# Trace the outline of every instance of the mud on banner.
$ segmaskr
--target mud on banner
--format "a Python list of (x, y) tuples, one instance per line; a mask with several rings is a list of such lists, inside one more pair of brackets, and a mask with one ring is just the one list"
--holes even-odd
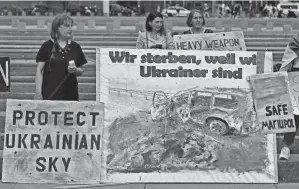
[(275, 150), (276, 142), (273, 134), (265, 135), (260, 133), (253, 104), (251, 89), (246, 77), (259, 73), (272, 72), (272, 52), (222, 51), (198, 51), (130, 49), (100, 48), (97, 52), (97, 101), (105, 103), (105, 124), (103, 139), (102, 171), (101, 176), (102, 181), (115, 183), (128, 182), (183, 182), (198, 183), (202, 182), (257, 183), (277, 183), (276, 155)]
[(174, 41), (176, 49), (181, 50), (223, 50), (242, 51), (246, 51), (245, 39), (244, 38), (243, 31), (234, 31), (230, 32), (210, 33), (198, 34), (176, 35), (174, 37)]
[(104, 105), (102, 103), (90, 102), (36, 101), (38, 100), (9, 100), (8, 98), (7, 102), (3, 162), (2, 182), (32, 183), (91, 184), (100, 182), (101, 160), (101, 144), (103, 128)]

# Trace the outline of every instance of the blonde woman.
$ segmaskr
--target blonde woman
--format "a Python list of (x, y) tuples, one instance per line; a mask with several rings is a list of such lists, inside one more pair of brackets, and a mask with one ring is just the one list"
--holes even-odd
[(67, 15), (63, 14), (55, 17), (52, 23), (51, 34), (50, 32), (51, 38), (43, 43), (38, 52), (36, 58), (37, 66), (35, 83), (36, 83), (35, 99), (40, 100), (66, 100), (75, 101), (79, 100), (77, 75), (78, 76), (82, 75), (83, 71), (81, 66), (87, 63), (87, 62), (80, 45), (72, 40), (72, 31), (73, 19)]

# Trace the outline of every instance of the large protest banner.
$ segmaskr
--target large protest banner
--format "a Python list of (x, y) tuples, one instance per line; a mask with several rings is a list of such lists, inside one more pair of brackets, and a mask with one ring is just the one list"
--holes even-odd
[(2, 182), (35, 183), (49, 183), (88, 184), (100, 182), (101, 160), (101, 144), (103, 128), (104, 107), (103, 103), (89, 102), (44, 101), (20, 100), (7, 100), (6, 118), (3, 161)]
[(97, 52), (97, 101), (105, 103), (105, 125), (103, 138), (102, 181), (115, 183), (128, 182), (184, 182), (197, 183), (204, 182), (273, 183), (277, 182), (276, 156), (275, 152), (276, 142), (273, 134), (265, 135), (260, 133), (256, 118), (250, 85), (246, 77), (254, 74), (272, 71), (272, 52), (222, 51), (198, 51), (130, 49), (100, 48)]
[(246, 51), (246, 47), (245, 42), (243, 31), (234, 31), (230, 32), (208, 33), (198, 34), (176, 35), (174, 36), (174, 40), (176, 49), (181, 50), (221, 50), (242, 51)]
[(289, 85), (289, 81), (287, 72), (279, 72), (275, 73), (260, 74), (249, 76), (250, 81), (253, 88), (253, 93), (256, 110), (259, 124), (261, 132), (265, 134), (276, 133), (295, 132), (296, 130), (295, 122), (294, 121), (293, 108), (291, 100)]

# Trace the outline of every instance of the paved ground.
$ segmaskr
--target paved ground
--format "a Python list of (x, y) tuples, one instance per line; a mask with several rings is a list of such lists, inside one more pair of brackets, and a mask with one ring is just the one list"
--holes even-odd
[[(269, 29), (265, 28), (262, 27), (261, 29), (263, 34), (263, 32), (268, 32), (273, 33), (271, 32), (283, 33), (283, 27), (274, 27), (273, 29)], [(36, 26), (31, 25), (27, 25), (26, 28), (26, 30), (31, 31), (35, 31), (48, 30), (47, 25), (44, 26), (44, 28), (39, 28)], [(136, 32), (136, 27), (134, 26), (121, 26), (120, 28), (115, 30), (116, 31), (127, 31)], [(189, 29), (189, 27), (177, 26), (173, 26), (172, 28), (172, 32), (173, 31), (181, 32)], [(17, 32), (18, 28), (17, 27), (13, 27), (10, 25), (0, 25), (0, 30), (16, 30)], [(106, 26), (95, 26), (95, 27), (90, 30), (106, 31)], [(238, 31), (242, 30), (241, 28), (233, 27), (230, 29), (233, 31)], [(254, 28), (248, 28), (245, 30), (242, 31), (254, 32)], [(88, 26), (86, 24), (84, 30), (89, 30)], [(216, 32), (215, 27), (206, 27), (210, 29), (215, 30)], [(224, 27), (223, 29), (219, 29), (216, 31), (224, 31)], [(291, 33), (296, 33), (297, 31), (292, 30)], [(77, 30), (77, 28), (78, 27), (74, 26), (74, 30)]]
[(99, 185), (79, 185), (75, 186), (67, 185), (43, 184), (6, 184), (0, 183), (0, 189), (72, 189), (78, 188), (87, 189), (142, 189), (299, 189), (299, 183), (270, 184), (123, 184), (111, 185), (107, 184)]

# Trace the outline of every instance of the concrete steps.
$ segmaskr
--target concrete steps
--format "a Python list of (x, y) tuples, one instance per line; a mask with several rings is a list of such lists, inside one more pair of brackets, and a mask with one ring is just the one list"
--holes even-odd
[[(133, 36), (137, 35), (136, 36), (139, 34), (135, 31), (130, 31), (116, 32), (98, 31), (75, 31), (74, 30), (73, 35), (77, 37), (84, 36), (98, 36), (100, 35), (109, 37), (114, 36), (122, 36), (129, 37), (133, 35)], [(0, 31), (0, 35), (3, 36), (45, 36), (44, 40), (50, 37), (49, 32), (46, 30), (37, 31), (37, 30), (28, 31), (24, 31), (10, 30), (5, 30), (1, 29)]]
[[(252, 19), (244, 18), (233, 19), (227, 18), (207, 18), (206, 23), (207, 27), (213, 27), (216, 21), (220, 21), (224, 24), (229, 24), (238, 25), (245, 21), (248, 23), (248, 26), (251, 26), (255, 24), (261, 24), (266, 26), (266, 22), (273, 21), (275, 26), (281, 26), (285, 24), (293, 24), (297, 23), (296, 18), (280, 18), (276, 19), (254, 18), (250, 18)], [(108, 22), (112, 22), (116, 20), (120, 20), (122, 26), (130, 26), (134, 23), (143, 22), (147, 18), (143, 16), (129, 17), (121, 17), (113, 16), (109, 17), (99, 16), (71, 16), (77, 22), (83, 22), (87, 23), (88, 20), (95, 20), (97, 25), (104, 25)], [(36, 25), (38, 19), (45, 20), (46, 23), (52, 21), (54, 17), (52, 16), (2, 16), (0, 18), (0, 22), (4, 24), (10, 24), (12, 19), (18, 19), (23, 22), (25, 22), (29, 25)], [(164, 20), (172, 23), (175, 25), (181, 26), (186, 26), (186, 17), (169, 17)]]
[[(35, 91), (35, 83), (29, 82), (12, 82), (10, 87), (10, 91), (14, 93), (23, 93), (21, 92), (28, 93), (34, 93)], [(96, 92), (96, 84), (94, 83), (80, 83), (78, 87), (79, 91), (79, 93), (91, 93), (95, 94)]]
[[(125, 33), (114, 33), (113, 35), (109, 36), (105, 34), (102, 34), (98, 33), (94, 35), (87, 34), (89, 35), (81, 35), (77, 34), (72, 38), (76, 41), (95, 40), (104, 40), (102, 41), (116, 40), (114, 41), (123, 40), (129, 41), (131, 40), (135, 41), (138, 37), (138, 33), (131, 33), (128, 35)], [(42, 35), (36, 35), (38, 34), (28, 36), (28, 35), (17, 34), (1, 33), (1, 30), (0, 32), (0, 39), (5, 40), (5, 39), (24, 40), (22, 39), (29, 40), (36, 40), (43, 41), (48, 38), (49, 38), (49, 34), (47, 33), (46, 33)], [(255, 41), (257, 42), (261, 40), (262, 41), (275, 41), (279, 42), (283, 41), (288, 42), (291, 36), (277, 36), (273, 37), (269, 36), (245, 35), (245, 41)]]
[[(29, 91), (31, 92), (1, 92), (0, 95), (0, 99), (33, 99), (34, 95), (34, 91)], [(85, 101), (95, 101), (96, 99), (96, 94), (94, 93), (85, 93), (84, 91), (79, 93), (79, 99)]]
[[(77, 42), (82, 46), (86, 45), (105, 46), (111, 45), (114, 46), (116, 45), (121, 46), (125, 46), (136, 45), (136, 41), (116, 41), (117, 39), (113, 41), (96, 41), (98, 40), (83, 41)], [(4, 45), (7, 44), (24, 45), (43, 45), (41, 44), (45, 41), (33, 40), (16, 40), (12, 39), (8, 40), (4, 40), (0, 39), (0, 44)]]
[[(21, 60), (17, 60), (13, 59), (11, 63), (10, 74), (11, 72), (11, 80), (14, 82), (26, 82), (33, 81), (35, 76), (36, 69), (36, 65), (35, 61), (30, 59), (28, 60), (25, 59)], [(86, 83), (90, 82), (95, 80), (91, 78), (95, 78), (96, 74), (96, 64), (93, 62), (89, 62), (82, 67), (84, 71), (82, 76), (78, 77), (79, 82)], [(274, 62), (276, 64), (281, 62)]]
[[(121, 29), (115, 30), (111, 32), (103, 30), (93, 29), (88, 29), (81, 31), (77, 31), (75, 30), (73, 31), (74, 37), (85, 36), (100, 36), (98, 35), (105, 36), (125, 36), (129, 37), (134, 36), (138, 37), (138, 31), (125, 29)], [(263, 38), (289, 38), (297, 34), (297, 30), (290, 32), (292, 33), (286, 33), (281, 30), (281, 31), (268, 30), (259, 32), (256, 32), (252, 30), (248, 31), (247, 30), (243, 30), (243, 31), (245, 38), (250, 38), (254, 37)], [(48, 31), (47, 28), (43, 29), (28, 29), (25, 31), (18, 31), (17, 28), (10, 29), (10, 28), (4, 29), (6, 28), (1, 28), (0, 31), (0, 35), (3, 36), (45, 36), (47, 39), (50, 36)], [(185, 27), (183, 28), (172, 29), (171, 32), (176, 32), (181, 33), (189, 28)], [(215, 29), (215, 26), (209, 28), (215, 31), (216, 32), (224, 32), (224, 30), (222, 29)]]
[[(90, 48), (94, 48), (100, 46), (114, 46), (118, 45), (118, 47), (127, 46), (135, 46), (137, 38), (134, 40), (127, 40), (123, 39), (119, 41), (116, 41), (119, 39), (114, 39), (114, 41), (104, 40), (99, 41), (95, 40), (91, 41), (75, 41), (80, 44), (83, 49)], [(43, 43), (41, 41), (24, 40), (1, 40), (0, 38), (0, 44), (1, 44), (0, 48), (14, 48), (12, 49), (20, 48), (18, 49), (27, 48), (35, 48), (39, 49), (42, 44)], [(251, 41), (245, 40), (245, 43), (246, 47), (282, 47), (283, 50), (287, 45), (289, 41), (273, 41), (270, 39), (268, 40), (262, 40), (260, 43), (257, 39), (257, 41)]]
[[(0, 56), (9, 56), (13, 59), (25, 59), (29, 60), (32, 59), (34, 60), (39, 49), (43, 41), (49, 38), (49, 34), (45, 31), (41, 31), (23, 32), (15, 31), (5, 32), (0, 29)], [(81, 45), (85, 54), (87, 58), (95, 60), (95, 47), (124, 48), (135, 48), (135, 45), (138, 34), (137, 32), (106, 32), (100, 31), (94, 32), (88, 31), (80, 32), (76, 31), (74, 35), (74, 39)], [(291, 34), (276, 34), (270, 35), (266, 33), (252, 34), (246, 34), (249, 32), (244, 32), (245, 34), (245, 41), (248, 51), (273, 51), (273, 60), (277, 62), (281, 61), (284, 50), (290, 40)]]
[[(21, 49), (16, 51), (15, 49), (1, 49), (0, 52), (0, 56), (8, 56), (12, 59), (16, 60), (21, 59), (31, 60), (35, 60), (38, 49)], [(281, 62), (284, 51), (281, 49), (276, 49), (274, 48), (276, 47), (272, 48), (271, 47), (271, 51), (273, 51), (273, 60), (276, 62)], [(94, 50), (85, 50), (83, 49), (85, 56), (88, 59), (96, 60), (95, 48)], [(255, 47), (254, 49), (249, 47), (248, 50), (249, 51), (270, 51), (270, 49), (270, 48), (260, 47), (262, 48), (257, 48)], [(126, 49), (133, 49), (136, 47), (134, 46), (124, 46), (121, 48)], [(103, 47), (116, 48), (116, 46), (101, 46)]]
[[(35, 76), (11, 76), (11, 82), (14, 83), (35, 83)], [(83, 84), (87, 83), (87, 84), (91, 83), (95, 83), (96, 81), (95, 75), (94, 77), (84, 77), (80, 76), (79, 78), (78, 76), (78, 82)]]
[[(136, 41), (138, 36), (139, 35), (122, 36), (124, 35), (116, 36), (101, 36), (97, 35), (93, 36), (79, 36), (77, 35), (72, 38), (76, 41)], [(35, 40), (40, 41), (38, 42), (44, 41), (48, 38), (47, 37), (49, 38), (49, 36), (26, 36), (16, 35), (18, 36), (8, 35), (0, 35), (0, 40), (28, 40), (29, 42), (33, 40)]]

